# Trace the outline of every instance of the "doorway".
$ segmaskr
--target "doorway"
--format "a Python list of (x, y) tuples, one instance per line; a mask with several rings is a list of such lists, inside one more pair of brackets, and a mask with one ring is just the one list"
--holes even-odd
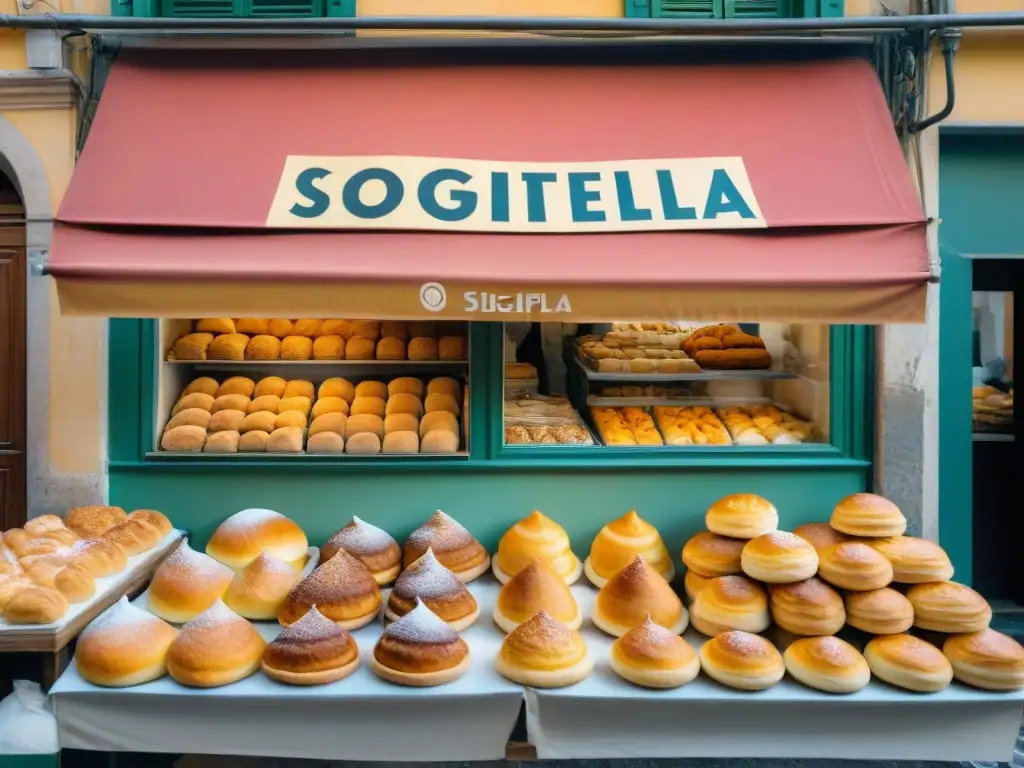
[(27, 419), (26, 414), (27, 298), (27, 268), (25, 218), (22, 202), (14, 185), (6, 175), (0, 173), (0, 524), (3, 530), (23, 525), (27, 517)]

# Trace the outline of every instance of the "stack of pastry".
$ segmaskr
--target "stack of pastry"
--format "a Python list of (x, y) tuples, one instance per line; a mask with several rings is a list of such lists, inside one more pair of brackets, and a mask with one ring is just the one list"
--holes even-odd
[(401, 573), (402, 551), (398, 544), (392, 536), (380, 528), (353, 516), (351, 522), (332, 535), (320, 549), (321, 563), (328, 561), (343, 549), (364, 564), (369, 570), (379, 585), (383, 586), (392, 582)]
[(565, 444), (593, 444), (593, 439), (574, 408), (567, 398), (559, 396), (530, 395), (510, 396), (507, 391), (504, 403), (504, 438), (506, 444), (540, 444), (544, 445)]
[(603, 526), (592, 544), (590, 554), (584, 562), (584, 570), (589, 581), (599, 588), (604, 586), (610, 578), (630, 564), (638, 554), (644, 556), (646, 562), (669, 582), (674, 578), (675, 570), (670, 556), (657, 530), (638, 515), (635, 509)]
[(655, 426), (652, 416), (641, 408), (633, 407), (618, 408), (599, 406), (590, 408), (591, 417), (605, 445), (613, 446), (630, 445), (663, 445), (663, 441)]
[(717, 413), (728, 429), (736, 445), (792, 445), (804, 442), (812, 437), (812, 425), (772, 405), (759, 404), (747, 406), (737, 406), (719, 409)]
[(245, 568), (264, 553), (300, 569), (305, 565), (308, 555), (308, 543), (304, 532), (294, 521), (275, 511), (267, 509), (252, 508), (238, 512), (224, 520), (215, 530), (207, 543), (206, 554), (237, 572)]
[(290, 591), (280, 605), (277, 614), (279, 623), (286, 627), (298, 621), (314, 606), (327, 618), (335, 622), (343, 629), (353, 630), (369, 624), (378, 614), (382, 601), (380, 588), (373, 575), (364, 564), (342, 549), (326, 562), (320, 565)]
[(972, 407), (973, 429), (978, 432), (995, 432), (1012, 433), (1014, 418), (1014, 392), (1012, 388), (1006, 393), (991, 386), (973, 387), (972, 396)]
[(480, 614), (477, 601), (457, 576), (438, 562), (432, 550), (428, 548), (425, 554), (408, 566), (397, 579), (390, 593), (385, 612), (385, 621), (395, 621), (412, 611), (420, 600), (430, 611), (457, 631), (461, 631), (472, 625)]
[(696, 329), (682, 344), (683, 351), (694, 359), (701, 369), (765, 369), (771, 367), (772, 357), (761, 338), (743, 332), (738, 326), (729, 324), (719, 324)]
[(492, 569), (497, 579), (504, 584), (521, 570), (531, 565), (535, 560), (540, 559), (560, 578), (567, 584), (574, 584), (583, 572), (583, 565), (571, 550), (568, 534), (562, 527), (535, 509), (529, 516), (518, 522), (505, 532), (499, 541), (498, 550), (493, 561)]
[(406, 538), (402, 550), (403, 566), (407, 568), (431, 550), (439, 563), (458, 577), (463, 583), (467, 583), (486, 572), (491, 564), (491, 559), (487, 552), (466, 528), (441, 510), (437, 510), (433, 516)]
[(654, 406), (653, 413), (656, 424), (668, 445), (730, 445), (732, 441), (727, 430), (721, 421), (710, 408), (699, 406), (676, 407), (672, 406)]
[(682, 348), (684, 334), (678, 330), (649, 330), (622, 326), (600, 337), (594, 335), (582, 336), (577, 339), (580, 355), (584, 363), (600, 372), (641, 374), (648, 373), (668, 374), (699, 371), (699, 367)]

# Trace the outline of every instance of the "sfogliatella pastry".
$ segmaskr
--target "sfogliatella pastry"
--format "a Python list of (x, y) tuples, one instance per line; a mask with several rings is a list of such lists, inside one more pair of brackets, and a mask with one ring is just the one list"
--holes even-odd
[(652, 568), (647, 564), (641, 555), (637, 555), (632, 563), (611, 578), (599, 592), (595, 601), (592, 619), (597, 627), (608, 634), (619, 637), (643, 623), (648, 616), (656, 623), (680, 635), (688, 626), (688, 615), (679, 598), (668, 583)]
[(500, 588), (493, 614), (494, 621), (506, 634), (542, 611), (555, 620), (573, 629), (579, 629), (583, 620), (583, 614), (569, 588), (550, 568), (544, 560), (536, 559), (532, 564), (521, 570)]
[(682, 551), (682, 559), (689, 572), (707, 578), (711, 578), (742, 573), (741, 555), (747, 540), (724, 537), (705, 530), (697, 533), (687, 541)]
[(901, 536), (906, 530), (907, 522), (901, 511), (894, 503), (883, 497), (869, 493), (856, 493), (844, 498), (836, 505), (829, 522), (832, 528), (851, 536), (864, 537), (888, 537)]
[(769, 588), (771, 617), (779, 627), (794, 634), (804, 636), (834, 635), (846, 624), (846, 613), (843, 600), (839, 593), (819, 579), (813, 577), (802, 582), (784, 585), (775, 585)]
[(383, 679), (399, 685), (425, 687), (441, 685), (459, 678), (470, 668), (470, 648), (454, 629), (435, 615), (418, 599), (414, 608), (396, 621), (386, 626), (368, 661), (371, 670)]
[(741, 690), (756, 691), (767, 689), (781, 680), (785, 673), (785, 666), (782, 656), (771, 642), (756, 634), (733, 630), (719, 634), (707, 641), (700, 649), (701, 669), (720, 684)]
[(850, 537), (834, 529), (827, 523), (810, 523), (799, 526), (792, 532), (807, 541), (819, 552), (829, 546), (849, 540)]
[(495, 663), (498, 673), (515, 683), (540, 688), (558, 688), (572, 685), (588, 677), (593, 672), (594, 662), (579, 631), (568, 627), (541, 611), (506, 636)]
[(833, 586), (853, 591), (866, 591), (879, 589), (892, 583), (893, 567), (887, 559), (867, 544), (857, 541), (849, 541), (829, 546), (819, 552), (819, 576)]
[(770, 621), (767, 593), (760, 585), (744, 576), (731, 575), (711, 579), (697, 595), (691, 607), (691, 620), (693, 627), (703, 634), (712, 637), (731, 630), (740, 630), (752, 633), (761, 632), (768, 628)]
[(520, 570), (528, 566), (537, 558), (544, 560), (557, 575), (570, 585), (577, 581), (583, 570), (583, 565), (571, 550), (569, 537), (563, 528), (537, 510), (514, 525), (500, 538), (492, 569), (500, 583), (505, 583)]
[(817, 573), (819, 562), (817, 552), (809, 542), (794, 534), (782, 531), (774, 531), (749, 540), (743, 549), (741, 559), (743, 572), (753, 579), (769, 583), (782, 584), (796, 583), (812, 577)]
[(590, 554), (584, 562), (584, 569), (589, 581), (599, 588), (620, 570), (630, 564), (637, 554), (642, 555), (649, 565), (669, 582), (674, 578), (675, 570), (670, 556), (657, 530), (637, 515), (635, 509), (602, 527), (592, 544)]
[(171, 623), (182, 624), (189, 622), (210, 608), (223, 597), (235, 574), (231, 569), (205, 554), (192, 550), (187, 541), (182, 541), (178, 547), (157, 569), (150, 584), (147, 595), (148, 607), (153, 614)]
[(124, 597), (92, 622), (78, 637), (74, 658), (79, 674), (90, 683), (105, 687), (129, 687), (152, 681), (164, 676), (167, 672), (166, 661), (168, 649), (178, 633), (171, 625), (148, 612), (134, 606)]
[(232, 610), (247, 619), (264, 621), (276, 619), (279, 608), (300, 579), (301, 573), (292, 565), (264, 553), (234, 576), (223, 597), (223, 602)]
[(472, 625), (480, 614), (477, 601), (458, 577), (439, 563), (429, 548), (424, 555), (414, 562), (399, 576), (390, 593), (385, 613), (385, 620), (393, 621), (410, 612), (419, 599), (437, 616), (457, 631), (462, 631)]
[(426, 523), (411, 533), (404, 543), (402, 557), (403, 567), (407, 567), (422, 556), (428, 549), (432, 549), (438, 561), (466, 583), (485, 573), (490, 565), (490, 558), (486, 551), (467, 529), (439, 509)]
[(892, 538), (870, 539), (867, 542), (890, 561), (894, 572), (893, 581), (897, 583), (912, 584), (931, 582), (947, 581), (952, 578), (954, 571), (952, 564), (945, 550), (935, 543), (920, 538), (904, 536), (897, 536)]
[(748, 539), (776, 530), (779, 522), (777, 510), (768, 500), (753, 494), (733, 494), (716, 501), (708, 510), (705, 517), (706, 528), (713, 533), (733, 538)]
[(991, 607), (979, 593), (969, 587), (953, 582), (948, 581), (915, 585), (908, 590), (906, 595), (914, 610), (914, 626), (921, 629), (954, 634), (979, 632), (988, 627), (992, 617)]
[(167, 653), (167, 671), (174, 680), (186, 686), (208, 688), (231, 684), (249, 676), (259, 669), (266, 643), (253, 625), (233, 612), (218, 600), (212, 607), (185, 625), (171, 644)]
[(700, 672), (700, 659), (685, 639), (660, 626), (647, 617), (643, 624), (614, 641), (609, 654), (610, 668), (622, 678), (642, 687), (661, 689), (677, 688), (693, 680)]
[(218, 561), (238, 571), (248, 565), (264, 552), (278, 559), (292, 564), (301, 569), (308, 555), (308, 541), (302, 529), (290, 519), (273, 510), (252, 508), (238, 512), (224, 520), (213, 533), (206, 546), (206, 553)]
[(789, 645), (783, 655), (786, 669), (794, 678), (808, 687), (830, 693), (852, 693), (862, 689), (870, 682), (871, 672), (863, 656), (856, 648), (845, 641), (833, 636), (805, 637)]
[(342, 548), (365, 565), (370, 570), (378, 584), (383, 586), (393, 581), (401, 573), (402, 563), (402, 551), (395, 539), (382, 529), (353, 516), (351, 521), (329, 538), (321, 549), (321, 563), (329, 560)]
[(894, 686), (921, 693), (937, 692), (947, 687), (953, 679), (953, 670), (950, 662), (939, 649), (923, 640), (907, 634), (896, 634), (876, 637), (869, 641), (864, 650), (864, 656), (873, 675)]
[(979, 632), (952, 636), (947, 638), (943, 646), (943, 652), (952, 665), (954, 677), (959, 681), (980, 689), (998, 691), (1010, 691), (1024, 688), (1024, 648), (1013, 638), (991, 629), (986, 629)]
[(344, 629), (353, 630), (370, 623), (378, 614), (382, 600), (379, 586), (366, 566), (342, 549), (335, 556), (315, 569), (290, 592), (278, 610), (278, 622), (286, 627), (297, 621), (314, 605), (327, 618), (335, 622)]
[(711, 579), (706, 577), (701, 576), (691, 570), (687, 570), (684, 577), (684, 589), (688, 603), (692, 605), (699, 593)]
[(862, 592), (849, 592), (845, 598), (846, 620), (850, 626), (873, 635), (900, 634), (906, 632), (914, 625), (914, 608), (905, 595), (892, 588), (886, 587), (880, 589)]
[(103, 506), (86, 506), (74, 508), (68, 511), (65, 517), (65, 525), (83, 539), (96, 539), (103, 535), (106, 531), (127, 518), (125, 511), (119, 507)]
[(359, 650), (350, 633), (325, 617), (313, 606), (301, 619), (283, 630), (265, 649), (260, 666), (268, 677), (279, 682), (292, 685), (322, 685), (340, 680), (351, 674), (359, 666)]

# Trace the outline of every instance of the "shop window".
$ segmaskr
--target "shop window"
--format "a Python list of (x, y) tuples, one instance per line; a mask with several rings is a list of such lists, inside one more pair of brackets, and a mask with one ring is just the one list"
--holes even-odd
[(505, 326), (504, 445), (552, 447), (571, 445), (615, 449), (772, 449), (828, 445), (831, 441), (830, 394), (831, 329), (828, 325), (752, 324), (698, 324), (681, 321), (675, 323), (570, 325), (559, 323), (509, 324)]
[(1014, 341), (1013, 337), (1014, 315), (1014, 293), (999, 291), (975, 291), (973, 295), (972, 412), (975, 440), (1012, 440), (1014, 435)]

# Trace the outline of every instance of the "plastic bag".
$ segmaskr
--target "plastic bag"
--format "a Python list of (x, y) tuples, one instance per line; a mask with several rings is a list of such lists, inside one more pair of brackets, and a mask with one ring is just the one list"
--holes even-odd
[(59, 752), (58, 725), (49, 700), (38, 683), (21, 680), (13, 682), (13, 692), (0, 702), (0, 755), (55, 754)]

